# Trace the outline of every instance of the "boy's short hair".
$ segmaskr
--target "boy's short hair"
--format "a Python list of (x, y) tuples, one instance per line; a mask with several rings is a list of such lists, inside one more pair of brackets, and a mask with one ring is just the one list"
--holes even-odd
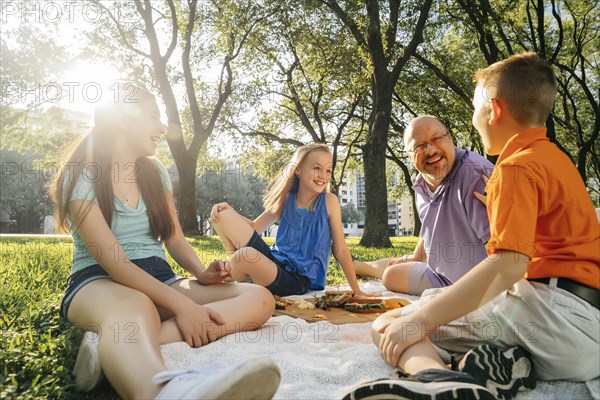
[(473, 80), (476, 85), (481, 84), (484, 88), (493, 86), (497, 91), (495, 96), (505, 101), (511, 114), (516, 121), (522, 124), (544, 125), (553, 107), (557, 91), (557, 81), (551, 66), (534, 52), (527, 52), (511, 56), (504, 60), (495, 63), (475, 73)]

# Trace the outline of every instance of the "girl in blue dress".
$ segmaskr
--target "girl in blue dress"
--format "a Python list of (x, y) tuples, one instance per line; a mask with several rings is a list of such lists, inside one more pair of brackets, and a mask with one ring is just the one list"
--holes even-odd
[[(215, 204), (211, 213), (211, 221), (231, 259), (231, 280), (242, 281), (250, 277), (253, 283), (264, 286), (276, 295), (283, 296), (304, 294), (309, 290), (321, 290), (325, 287), (328, 265), (333, 243), (333, 253), (341, 265), (350, 287), (356, 295), (364, 295), (358, 285), (352, 259), (343, 234), (340, 205), (337, 196), (329, 192), (329, 185), (332, 169), (332, 155), (327, 144), (315, 143), (302, 146), (296, 150), (288, 166), (281, 171), (264, 196), (264, 212), (253, 221), (240, 215), (226, 203)], [(269, 248), (259, 235), (275, 222), (279, 222), (275, 244)]]

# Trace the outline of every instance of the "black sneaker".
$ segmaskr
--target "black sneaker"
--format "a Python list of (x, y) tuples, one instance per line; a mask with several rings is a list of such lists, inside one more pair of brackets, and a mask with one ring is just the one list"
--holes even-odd
[(358, 386), (350, 393), (345, 396), (344, 400), (372, 399), (414, 399), (418, 400), (435, 399), (488, 400), (495, 400), (494, 395), (471, 375), (457, 371), (434, 369), (428, 369), (402, 379), (384, 379), (365, 383)]
[(479, 380), (485, 382), (486, 387), (500, 399), (512, 399), (517, 393), (521, 387), (532, 389), (536, 388), (536, 382), (532, 363), (528, 353), (523, 347), (516, 347), (503, 351), (492, 345), (485, 344), (471, 350), (464, 356), (459, 365), (459, 370), (467, 373), (473, 376)]

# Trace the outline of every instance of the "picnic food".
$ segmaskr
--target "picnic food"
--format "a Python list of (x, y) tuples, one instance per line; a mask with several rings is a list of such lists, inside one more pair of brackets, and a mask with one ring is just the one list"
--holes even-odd
[(347, 311), (355, 313), (378, 313), (385, 312), (386, 309), (382, 301), (377, 302), (379, 303), (359, 303), (355, 302), (351, 303), (346, 303), (343, 308)]
[(315, 306), (326, 311), (333, 307), (339, 307), (354, 313), (379, 313), (409, 305), (410, 301), (400, 298), (395, 298), (384, 300), (378, 298), (354, 297), (352, 291), (327, 291), (324, 295), (318, 298), (315, 297)]
[(337, 291), (326, 291), (324, 295), (310, 299), (305, 299), (296, 297), (288, 298), (274, 296), (276, 301), (276, 309), (283, 310), (297, 310), (297, 312), (305, 312), (304, 318), (309, 321), (315, 321), (333, 318), (333, 316), (338, 314), (313, 314), (309, 312), (318, 308), (328, 312), (333, 306), (352, 314), (374, 314), (383, 313), (389, 310), (396, 309), (410, 304), (410, 301), (402, 298), (392, 298), (383, 300), (378, 298), (360, 297), (354, 297), (353, 291)]
[(400, 308), (407, 305), (412, 304), (408, 300), (400, 298), (389, 298), (391, 299), (387, 299), (383, 300), (383, 303), (386, 309), (386, 310), (390, 310)]
[(317, 298), (315, 303), (316, 307), (327, 311), (330, 307), (338, 307), (343, 305), (355, 295), (352, 291), (327, 291), (324, 295), (319, 298)]
[(291, 305), (295, 305), (298, 309), (303, 310), (311, 309), (315, 309), (315, 305), (309, 302), (304, 299), (298, 298), (288, 298), (289, 299), (286, 299), (287, 303)]
[(283, 310), (287, 309), (286, 308), (289, 304), (287, 300), (278, 296), (274, 296), (275, 300), (275, 309)]

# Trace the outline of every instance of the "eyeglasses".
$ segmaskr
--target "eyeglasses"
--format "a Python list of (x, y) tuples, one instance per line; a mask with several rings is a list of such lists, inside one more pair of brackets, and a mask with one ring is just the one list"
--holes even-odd
[(439, 135), (433, 137), (430, 141), (422, 143), (416, 146), (409, 150), (408, 151), (408, 152), (413, 154), (418, 155), (426, 151), (428, 145), (435, 146), (439, 145), (441, 141), (442, 140), (446, 137), (449, 136), (449, 132), (445, 132), (447, 133)]

